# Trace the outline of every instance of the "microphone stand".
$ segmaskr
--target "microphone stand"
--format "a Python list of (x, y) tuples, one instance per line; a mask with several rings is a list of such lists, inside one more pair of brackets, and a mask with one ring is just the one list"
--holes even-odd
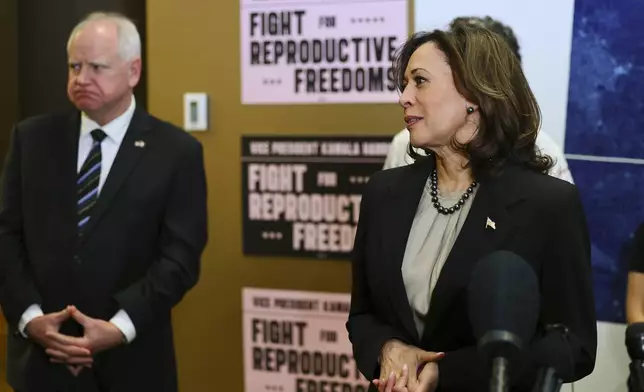
[(490, 392), (508, 392), (509, 388), (509, 384), (508, 375), (509, 371), (508, 366), (508, 360), (503, 357), (494, 357), (492, 367), (492, 372), (490, 380)]
[[(532, 392), (560, 392), (563, 382), (563, 381), (553, 366), (549, 366), (539, 368), (537, 375), (537, 379)], [(556, 332), (567, 342), (569, 330), (564, 324), (550, 324), (546, 326), (546, 334), (550, 334)], [(571, 370), (573, 366), (571, 361)]]
[(534, 387), (533, 392), (560, 392), (563, 382), (556, 373), (555, 369), (551, 367), (546, 367), (538, 369), (537, 381)]
[(510, 387), (510, 366), (516, 366), (516, 361), (520, 353), (522, 345), (521, 340), (518, 336), (510, 332), (502, 330), (491, 330), (480, 339), (479, 344), (483, 352), (487, 353), (488, 357), (492, 359), (489, 383), (489, 392), (508, 392)]
[(634, 360), (630, 363), (629, 368), (630, 372), (628, 380), (628, 392), (644, 392), (644, 362), (641, 360)]

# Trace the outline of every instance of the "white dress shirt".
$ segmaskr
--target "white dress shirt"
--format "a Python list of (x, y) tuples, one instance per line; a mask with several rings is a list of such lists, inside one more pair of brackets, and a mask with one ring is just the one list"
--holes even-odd
[[(550, 136), (542, 131), (537, 134), (536, 145), (542, 153), (550, 156), (554, 161), (554, 166), (550, 169), (549, 174), (553, 176), (574, 184), (573, 178), (569, 169), (567, 161), (562, 150)], [(410, 135), (408, 129), (404, 129), (395, 135), (390, 146), (383, 169), (388, 169), (413, 163), (413, 159), (407, 154), (407, 150), (410, 139)], [(423, 151), (419, 149), (415, 150), (422, 155)]]
[[(102, 158), (101, 167), (101, 173), (99, 181), (99, 196), (116, 156), (122, 141), (130, 124), (136, 105), (134, 96), (132, 96), (131, 104), (127, 110), (121, 115), (109, 123), (101, 127), (87, 116), (83, 113), (81, 116), (81, 126), (79, 140), (77, 172), (80, 172), (82, 165), (89, 154), (93, 144), (93, 139), (90, 133), (96, 129), (102, 129), (107, 136), (101, 143), (101, 154)], [(131, 342), (136, 336), (136, 330), (130, 318), (125, 311), (121, 309), (114, 316), (110, 321), (123, 333), (127, 342)], [(24, 312), (18, 325), (19, 331), (26, 337), (25, 329), (28, 323), (33, 319), (44, 314), (39, 304), (33, 304)]]

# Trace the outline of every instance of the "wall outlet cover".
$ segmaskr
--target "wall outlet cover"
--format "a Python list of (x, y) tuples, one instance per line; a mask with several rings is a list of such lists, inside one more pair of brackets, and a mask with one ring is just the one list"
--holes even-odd
[(208, 98), (206, 93), (184, 93), (184, 129), (187, 131), (206, 131), (208, 128)]

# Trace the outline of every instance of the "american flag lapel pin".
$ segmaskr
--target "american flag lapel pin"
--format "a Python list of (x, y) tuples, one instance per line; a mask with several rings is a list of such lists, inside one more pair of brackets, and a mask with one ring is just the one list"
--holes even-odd
[(141, 148), (144, 148), (145, 146), (145, 142), (142, 140), (138, 140), (134, 142), (135, 147)]
[(496, 229), (496, 225), (494, 221), (493, 221), (488, 217), (487, 216), (486, 228), (492, 228), (494, 230)]

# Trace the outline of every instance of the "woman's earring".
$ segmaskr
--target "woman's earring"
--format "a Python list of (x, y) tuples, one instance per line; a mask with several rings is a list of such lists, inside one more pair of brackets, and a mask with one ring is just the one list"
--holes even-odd
[(470, 106), (470, 107), (467, 108), (467, 113), (470, 114), (474, 112), (474, 108)]

